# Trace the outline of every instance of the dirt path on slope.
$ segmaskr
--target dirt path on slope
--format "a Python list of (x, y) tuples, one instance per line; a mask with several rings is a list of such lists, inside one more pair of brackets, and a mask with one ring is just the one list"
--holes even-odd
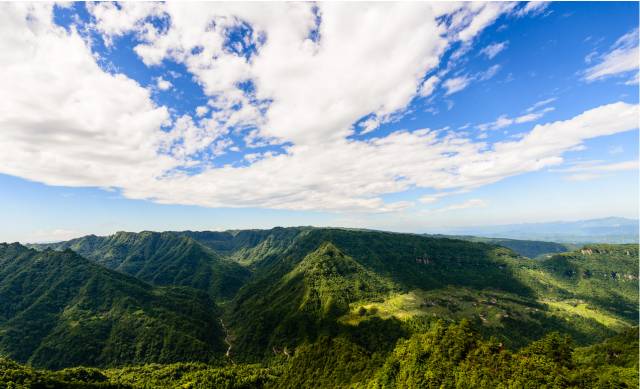
[(231, 336), (229, 332), (222, 319), (223, 318), (219, 318), (222, 327), (225, 334), (224, 342), (228, 345), (227, 351), (226, 351), (225, 355), (234, 365), (235, 363), (231, 357), (232, 344), (231, 341)]

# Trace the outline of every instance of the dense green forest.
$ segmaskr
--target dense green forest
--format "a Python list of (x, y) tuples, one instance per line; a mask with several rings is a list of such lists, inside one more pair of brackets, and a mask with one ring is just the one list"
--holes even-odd
[[(302, 227), (218, 232), (119, 233), (106, 237), (89, 236), (66, 242), (25, 247), (18, 244), (0, 245), (0, 302), (0, 336), (0, 379), (29, 387), (315, 387), (637, 387), (638, 249), (637, 245), (587, 245), (579, 249), (532, 259), (493, 241), (478, 241), (362, 230)], [(518, 241), (521, 248), (547, 250), (558, 246)]]
[(134, 278), (99, 266), (69, 250), (58, 252), (50, 251), (38, 252), (17, 244), (0, 244), (0, 353), (22, 362), (27, 362), (35, 366), (57, 368), (79, 365), (107, 366), (156, 362), (164, 363), (195, 360), (210, 361), (221, 355), (224, 348), (222, 331), (218, 318), (221, 311), (207, 295), (193, 289), (178, 287), (154, 287)]
[(342, 337), (321, 339), (316, 343), (302, 346), (291, 358), (276, 357), (264, 364), (227, 364), (183, 363), (102, 369), (78, 367), (54, 371), (35, 369), (0, 357), (0, 386), (9, 388), (276, 388), (322, 387), (387, 388), (633, 388), (638, 387), (638, 328), (631, 328), (603, 342), (587, 347), (576, 347), (570, 337), (553, 332), (517, 351), (509, 350), (496, 340), (481, 338), (466, 320), (458, 324), (433, 323), (426, 331), (401, 340), (387, 353), (374, 353)]

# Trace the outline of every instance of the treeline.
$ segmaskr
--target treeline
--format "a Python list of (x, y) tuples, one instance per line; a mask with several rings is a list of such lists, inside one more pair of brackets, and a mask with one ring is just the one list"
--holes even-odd
[(260, 388), (268, 387), (289, 388), (332, 388), (345, 387), (380, 388), (638, 388), (638, 328), (632, 328), (601, 343), (588, 347), (576, 348), (569, 336), (553, 332), (517, 351), (510, 350), (497, 340), (481, 338), (465, 320), (458, 324), (435, 323), (426, 331), (398, 341), (390, 352), (372, 352), (345, 337), (323, 338), (316, 343), (300, 346), (292, 357), (281, 356), (271, 359), (268, 365), (242, 365), (213, 366), (202, 363), (182, 363), (167, 365), (149, 365), (104, 370), (80, 367), (57, 371), (37, 370), (0, 357), (0, 387), (7, 388)]

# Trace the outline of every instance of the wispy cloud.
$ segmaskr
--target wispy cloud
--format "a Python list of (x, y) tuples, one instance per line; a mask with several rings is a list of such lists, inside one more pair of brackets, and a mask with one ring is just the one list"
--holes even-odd
[(471, 82), (474, 78), (464, 75), (466, 76), (461, 76), (453, 78), (448, 79), (444, 81), (443, 85), (446, 90), (445, 95), (450, 95), (461, 91), (467, 87)]
[(527, 107), (526, 112), (531, 112), (536, 110), (553, 102), (557, 100), (557, 98), (555, 97), (550, 97), (552, 98), (545, 99), (537, 102), (528, 108)]
[(637, 160), (626, 161), (613, 163), (603, 163), (603, 161), (588, 161), (577, 163), (565, 168), (557, 169), (550, 169), (550, 172), (562, 173), (567, 174), (566, 179), (572, 181), (585, 181), (598, 178), (608, 173), (633, 170), (639, 170), (640, 166)]
[(536, 112), (532, 112), (530, 108), (539, 108), (544, 105), (539, 103), (548, 103), (554, 100), (549, 99), (545, 101), (537, 103), (525, 111), (528, 113), (514, 117), (510, 117), (506, 115), (502, 115), (492, 122), (480, 124), (476, 126), (479, 130), (484, 131), (497, 130), (516, 124), (520, 124), (535, 121), (543, 117), (547, 113), (553, 111), (554, 107), (547, 107)]
[(483, 48), (480, 52), (481, 54), (485, 55), (488, 59), (492, 59), (501, 52), (505, 49), (507, 48), (509, 42), (507, 41), (502, 41), (504, 42), (499, 42), (493, 43)]
[(443, 82), (443, 86), (446, 90), (445, 96), (447, 96), (461, 91), (468, 87), (473, 81), (485, 81), (489, 80), (495, 76), (499, 71), (502, 65), (496, 64), (491, 66), (485, 70), (472, 75), (463, 75), (448, 79)]
[(527, 1), (523, 7), (515, 10), (514, 12), (516, 16), (522, 17), (526, 15), (538, 15), (542, 13), (546, 10), (550, 3), (551, 2), (545, 1)]
[(501, 68), (501, 65), (497, 64), (493, 65), (483, 72), (481, 72), (475, 77), (481, 81), (485, 81), (489, 80), (495, 76)]
[(639, 59), (640, 52), (639, 47), (638, 29), (637, 28), (619, 38), (611, 48), (609, 52), (602, 56), (599, 63), (587, 69), (584, 73), (584, 80), (591, 82), (605, 78), (605, 77), (617, 75), (633, 71), (638, 72), (640, 64)]
[(472, 199), (459, 203), (454, 204), (441, 208), (437, 209), (436, 212), (446, 212), (465, 209), (486, 207), (487, 203), (481, 199)]

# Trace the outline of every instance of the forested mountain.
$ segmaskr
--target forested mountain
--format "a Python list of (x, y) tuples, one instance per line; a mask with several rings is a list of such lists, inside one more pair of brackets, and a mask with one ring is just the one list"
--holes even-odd
[[(606, 369), (593, 365), (600, 348), (572, 350), (578, 346), (586, 346), (626, 331), (638, 322), (638, 248), (634, 245), (588, 245), (578, 250), (532, 260), (492, 241), (481, 242), (439, 237), (351, 229), (302, 227), (220, 232), (119, 233), (106, 237), (89, 236), (66, 242), (35, 246), (42, 252), (21, 248), (7, 251), (6, 260), (13, 263), (24, 255), (29, 258), (70, 257), (88, 269), (70, 274), (100, 273), (121, 281), (113, 285), (105, 283), (103, 295), (117, 297), (99, 303), (99, 312), (115, 309), (113, 316), (90, 313), (76, 314), (76, 301), (86, 301), (72, 293), (57, 316), (51, 316), (55, 326), (85, 329), (68, 335), (88, 334), (104, 320), (83, 320), (87, 317), (126, 320), (141, 309), (153, 324), (155, 311), (138, 308), (151, 300), (176, 308), (163, 316), (164, 324), (211, 345), (210, 351), (196, 352), (197, 357), (165, 358), (167, 352), (137, 347), (139, 339), (163, 332), (153, 327), (138, 328), (144, 334), (131, 334), (128, 341), (145, 355), (129, 360), (80, 355), (67, 341), (54, 342), (60, 350), (69, 347), (71, 357), (58, 357), (79, 365), (118, 365), (177, 360), (208, 361), (227, 349), (227, 354), (214, 364), (187, 364), (156, 367), (134, 367), (93, 372), (106, 383), (133, 386), (140, 384), (139, 374), (160, 385), (196, 385), (200, 382), (234, 385), (292, 387), (337, 387), (353, 385), (375, 387), (496, 387), (497, 381), (512, 386), (597, 386), (604, 376), (625, 383), (634, 382), (629, 372), (637, 360), (629, 357), (620, 366), (610, 359)], [(0, 285), (10, 284), (13, 298), (27, 299), (31, 295), (10, 281), (30, 266), (3, 266), (0, 273)], [(26, 354), (7, 353), (19, 361), (47, 367), (70, 366), (46, 364), (35, 349), (25, 346)], [(24, 334), (14, 337), (17, 349), (32, 338)], [(201, 346), (189, 343), (174, 350), (189, 353)], [(548, 349), (559, 346), (565, 353), (560, 361)], [(218, 310), (202, 291), (224, 303)], [(131, 282), (149, 293), (136, 295), (138, 289), (123, 287)], [(149, 373), (164, 368), (171, 379)], [(184, 288), (153, 287), (145, 282), (157, 285), (176, 285)], [(188, 309), (198, 310), (186, 318), (180, 315)], [(47, 301), (54, 295), (46, 293), (38, 301)], [(120, 297), (128, 303), (121, 310)], [(81, 281), (76, 288), (86, 291)], [(92, 259), (86, 260), (70, 250)]]
[(185, 235), (171, 232), (160, 233), (147, 231), (139, 233), (119, 232), (111, 236), (101, 237), (92, 235), (64, 242), (34, 246), (39, 249), (50, 248), (57, 250), (70, 249), (108, 268), (128, 274), (155, 285), (173, 285), (188, 286), (208, 292), (214, 298), (231, 298), (250, 275), (249, 271), (235, 262), (224, 258), (219, 254)]
[(219, 310), (206, 294), (190, 289), (175, 287), (155, 288), (137, 279), (99, 266), (69, 250), (58, 252), (49, 250), (38, 252), (17, 244), (0, 244), (0, 354), (41, 367), (57, 368), (78, 365), (109, 366), (157, 362), (165, 363), (194, 360), (209, 361), (220, 355), (224, 349), (222, 331), (218, 320)]

